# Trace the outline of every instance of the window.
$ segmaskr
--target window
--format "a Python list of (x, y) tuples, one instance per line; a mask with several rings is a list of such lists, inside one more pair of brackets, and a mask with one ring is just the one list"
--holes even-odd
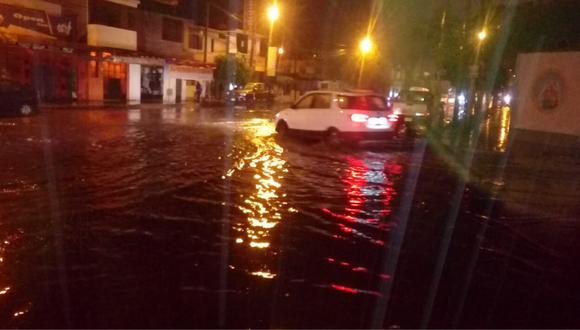
[(1, 80), (0, 83), (0, 91), (3, 92), (16, 92), (21, 90), (22, 88), (20, 85), (13, 81)]
[(95, 1), (91, 1), (89, 11), (89, 22), (93, 24), (97, 24), (121, 28), (122, 26), (122, 11), (114, 7), (116, 5), (105, 2)]
[(264, 57), (266, 56), (268, 48), (268, 45), (266, 39), (261, 39), (259, 43), (260, 44), (259, 51), (259, 56)]
[(411, 104), (428, 104), (432, 101), (432, 97), (430, 93), (426, 92), (425, 92), (404, 91), (406, 92), (401, 92), (401, 93), (398, 99), (401, 101)]
[(162, 27), (162, 39), (164, 40), (178, 42), (183, 42), (183, 21), (167, 18), (163, 18)]
[(238, 52), (243, 53), (245, 53), (244, 54), (248, 52), (248, 36), (244, 34), (237, 34), (237, 48)]
[(214, 41), (216, 41), (212, 38), (211, 40), (210, 51), (213, 52), (214, 52)]
[(203, 48), (202, 32), (200, 30), (194, 29), (190, 29), (189, 34), (189, 48), (191, 49), (195, 49), (202, 50)]
[(126, 20), (127, 18), (127, 23), (126, 25), (128, 29), (132, 30), (136, 30), (137, 26), (135, 17), (134, 13), (127, 13)]
[(137, 21), (133, 9), (113, 3), (104, 1), (90, 1), (89, 8), (89, 23), (109, 26), (124, 29), (133, 30), (135, 31), (137, 27)]
[(326, 109), (330, 108), (331, 96), (330, 94), (315, 94), (313, 103), (312, 108), (321, 109)]
[(305, 109), (310, 108), (314, 97), (312, 96), (314, 95), (309, 95), (307, 96), (306, 96), (299, 101), (297, 103), (295, 107), (297, 109)]
[(354, 96), (346, 95), (338, 95), (337, 100), (338, 104), (341, 109), (347, 109), (370, 110), (379, 111), (383, 110), (387, 110), (387, 104), (385, 99), (379, 96), (369, 95)]

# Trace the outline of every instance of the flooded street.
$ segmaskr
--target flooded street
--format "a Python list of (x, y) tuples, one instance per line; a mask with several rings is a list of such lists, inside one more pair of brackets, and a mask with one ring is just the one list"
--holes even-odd
[[(332, 149), (319, 142), (277, 141), (270, 111), (161, 107), (148, 109), (88, 110), (50, 109), (33, 118), (0, 118), (0, 327), (150, 328), (216, 327), (243, 328), (496, 327), (579, 327), (580, 289), (580, 254), (579, 157), (565, 158), (548, 173), (521, 163), (505, 162), (509, 116), (500, 112), (482, 130), (482, 142), (470, 162), (463, 163), (440, 139), (431, 137), (404, 148), (381, 146)], [(567, 196), (542, 196), (547, 184), (570, 187)], [(543, 213), (527, 212), (532, 207), (542, 208)]]

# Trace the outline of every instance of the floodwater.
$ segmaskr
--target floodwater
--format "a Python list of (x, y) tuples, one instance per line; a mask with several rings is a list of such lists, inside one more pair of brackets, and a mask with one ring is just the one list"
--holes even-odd
[[(147, 109), (86, 110), (50, 109), (33, 118), (0, 118), (0, 327), (150, 328), (215, 327), (260, 328), (479, 327), (580, 327), (580, 262), (580, 208), (578, 204), (578, 157), (561, 160), (568, 165), (538, 173), (523, 165), (504, 162), (508, 154), (509, 116), (501, 112), (484, 125), (476, 153), (453, 153), (442, 136), (431, 136), (405, 148), (378, 146), (332, 150), (321, 143), (302, 141), (276, 141), (270, 111), (160, 107)], [(543, 213), (529, 211), (545, 199), (543, 184), (563, 184), (558, 208), (543, 207)]]

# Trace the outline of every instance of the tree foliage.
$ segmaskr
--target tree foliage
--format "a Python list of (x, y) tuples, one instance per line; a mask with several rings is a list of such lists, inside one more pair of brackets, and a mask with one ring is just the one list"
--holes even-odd
[(248, 82), (250, 75), (250, 70), (247, 64), (241, 59), (234, 56), (220, 56), (215, 59), (216, 67), (214, 74), (214, 80), (218, 83), (225, 85), (232, 83), (239, 85), (244, 85)]

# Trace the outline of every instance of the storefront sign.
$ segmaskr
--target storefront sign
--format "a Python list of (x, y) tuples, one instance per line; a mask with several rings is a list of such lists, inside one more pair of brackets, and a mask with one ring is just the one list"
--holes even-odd
[(59, 39), (68, 40), (73, 40), (75, 36), (76, 28), (75, 30), (76, 24), (76, 17), (60, 17), (50, 16), (50, 21), (52, 29), (53, 36)]
[(2, 4), (0, 4), (0, 27), (10, 28), (10, 26), (15, 26), (46, 35), (50, 37), (55, 37), (61, 39), (71, 39), (74, 35), (76, 24), (75, 17), (49, 17), (46, 12), (39, 10)]
[(169, 65), (169, 70), (173, 72), (190, 73), (204, 73), (202, 74), (212, 73), (212, 69), (206, 68), (199, 68), (183, 65)]

